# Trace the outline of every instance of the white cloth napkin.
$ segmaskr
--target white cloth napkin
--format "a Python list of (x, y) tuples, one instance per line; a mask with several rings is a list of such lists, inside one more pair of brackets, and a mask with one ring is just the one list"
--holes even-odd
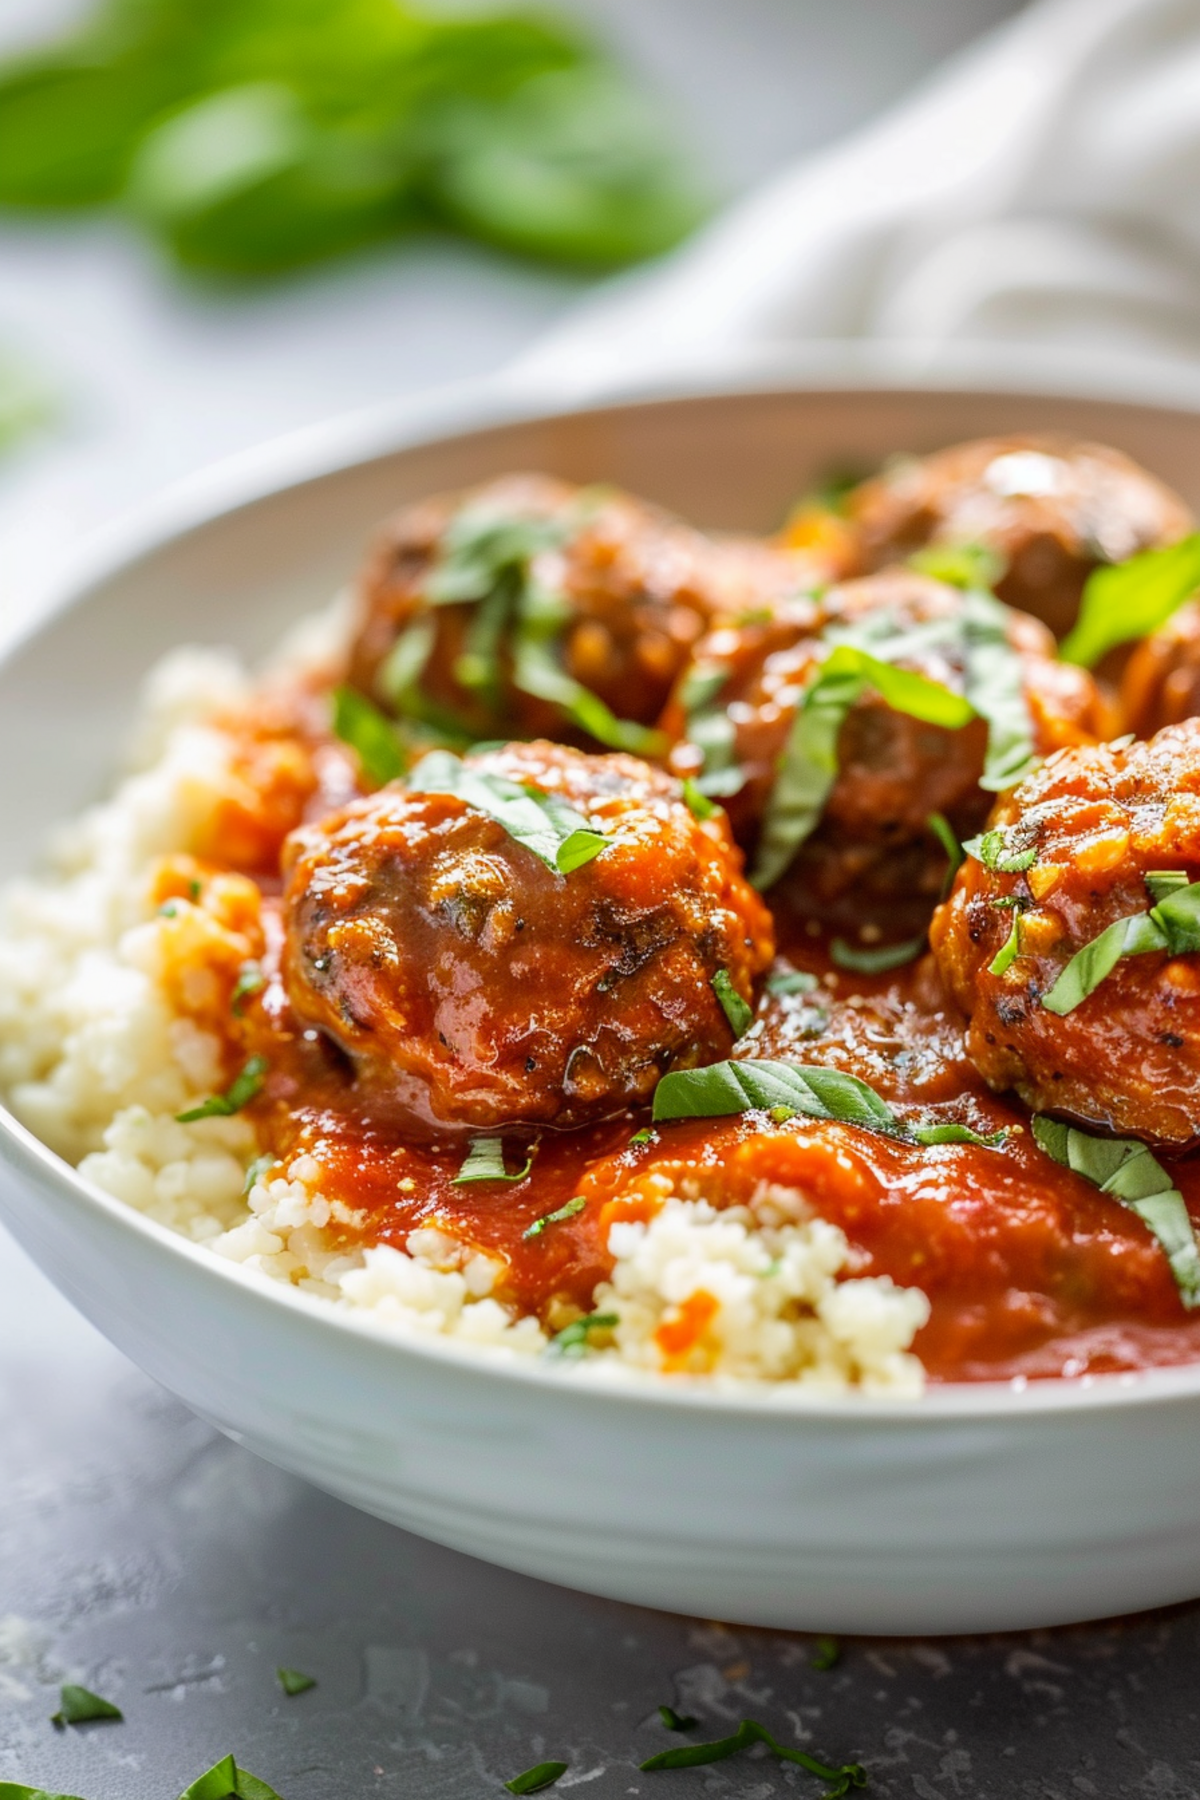
[(845, 143), (786, 170), (653, 270), (610, 285), (519, 361), (520, 373), (576, 379), (615, 374), (713, 350), (835, 339), (937, 345), (1004, 341), (1200, 365), (1200, 0), (1041, 0), (944, 69), (914, 97)]

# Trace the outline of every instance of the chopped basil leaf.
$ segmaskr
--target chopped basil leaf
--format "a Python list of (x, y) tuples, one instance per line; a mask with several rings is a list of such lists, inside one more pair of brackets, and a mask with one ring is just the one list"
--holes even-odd
[(284, 1694), (290, 1697), (296, 1696), (315, 1688), (317, 1684), (316, 1679), (296, 1669), (280, 1667), (276, 1671), (277, 1679)]
[(730, 671), (719, 663), (706, 665), (701, 663), (689, 668), (682, 679), (679, 690), (679, 703), (686, 714), (690, 716), (705, 711), (710, 708), (728, 683)]
[(20, 1783), (0, 1780), (0, 1800), (79, 1800), (79, 1796), (72, 1796), (51, 1792), (40, 1787), (36, 1788)]
[(273, 1154), (266, 1153), (253, 1160), (247, 1169), (242, 1192), (243, 1197), (247, 1197), (263, 1174), (274, 1165), (276, 1159)]
[(590, 825), (587, 819), (559, 795), (512, 781), (505, 776), (469, 767), (447, 751), (434, 751), (425, 756), (410, 773), (408, 785), (413, 792), (451, 795), (494, 820), (517, 842), (533, 852), (548, 868), (562, 875), (570, 874), (598, 856), (613, 840)]
[(679, 701), (686, 716), (685, 731), (687, 739), (702, 755), (701, 772), (691, 784), (702, 797), (725, 796), (738, 792), (744, 784), (745, 774), (736, 759), (736, 729), (726, 710), (715, 703), (729, 681), (730, 670), (723, 665), (701, 663), (690, 667), (679, 686)]
[(1118, 644), (1154, 633), (1200, 588), (1200, 533), (1193, 533), (1169, 547), (1144, 551), (1119, 564), (1096, 568), (1085, 583), (1077, 621), (1060, 648), (1063, 659), (1091, 668)]
[(334, 689), (332, 727), (336, 736), (353, 749), (367, 778), (379, 786), (385, 786), (404, 773), (406, 758), (394, 725), (372, 702), (352, 688), (344, 685)]
[(822, 1637), (817, 1640), (810, 1661), (810, 1667), (819, 1672), (828, 1672), (840, 1661), (841, 1653), (840, 1646), (834, 1637)]
[(857, 1077), (834, 1070), (779, 1061), (748, 1060), (719, 1062), (701, 1068), (671, 1072), (661, 1079), (654, 1094), (653, 1117), (656, 1122), (694, 1117), (721, 1117), (784, 1106), (808, 1117), (845, 1122), (894, 1135), (905, 1135), (903, 1124), (875, 1091)]
[(872, 947), (855, 945), (840, 937), (834, 939), (830, 946), (830, 957), (838, 967), (863, 974), (878, 974), (909, 964), (921, 955), (926, 943), (926, 933), (921, 933), (918, 937), (895, 944)]
[(1008, 637), (1009, 610), (989, 594), (973, 590), (964, 596), (965, 694), (976, 713), (988, 723), (988, 737), (984, 771), (979, 784), (987, 791), (1002, 791), (1022, 779), (1037, 763), (1032, 717), (1025, 697), (1023, 666)]
[(123, 1721), (124, 1716), (120, 1709), (110, 1702), (78, 1685), (64, 1684), (60, 1691), (60, 1708), (52, 1717), (51, 1722), (60, 1727), (98, 1721)]
[(657, 1135), (650, 1127), (644, 1127), (634, 1134), (629, 1141), (629, 1147), (640, 1147), (651, 1143), (657, 1140)]
[(658, 1707), (658, 1713), (661, 1721), (665, 1728), (674, 1732), (683, 1732), (694, 1728), (698, 1722), (695, 1717), (681, 1715), (670, 1705), (663, 1704)]
[(524, 1166), (518, 1173), (509, 1173), (505, 1168), (503, 1139), (499, 1137), (476, 1136), (471, 1138), (468, 1153), (458, 1173), (453, 1179), (453, 1185), (486, 1182), (520, 1183), (528, 1177), (534, 1162), (534, 1150), (530, 1151)]
[(711, 979), (711, 986), (722, 1008), (735, 1038), (740, 1038), (748, 1029), (754, 1018), (754, 1007), (743, 998), (734, 985), (727, 969), (723, 967), (718, 969)]
[(546, 1761), (536, 1765), (504, 1783), (504, 1787), (510, 1792), (516, 1795), (524, 1795), (534, 1793), (553, 1785), (567, 1772), (569, 1766), (566, 1762)]
[(840, 1800), (853, 1788), (862, 1789), (867, 1783), (866, 1771), (858, 1763), (832, 1767), (803, 1751), (784, 1747), (761, 1725), (754, 1721), (743, 1720), (734, 1733), (715, 1742), (682, 1746), (661, 1752), (638, 1765), (642, 1772), (699, 1766), (725, 1759), (757, 1743), (763, 1743), (772, 1754), (783, 1760), (797, 1764), (816, 1776), (834, 1784), (826, 1800)]
[(514, 648), (513, 683), (519, 690), (559, 706), (573, 722), (606, 747), (643, 756), (657, 756), (666, 749), (666, 740), (662, 733), (633, 721), (619, 719), (603, 700), (564, 670), (549, 643), (529, 630), (519, 626)]
[(224, 1094), (211, 1096), (197, 1107), (176, 1115), (177, 1122), (190, 1123), (207, 1118), (232, 1116), (244, 1108), (261, 1090), (270, 1065), (267, 1059), (259, 1054), (249, 1058), (241, 1071)]
[(930, 544), (910, 556), (908, 562), (913, 569), (945, 584), (973, 590), (993, 590), (1005, 573), (1007, 559), (991, 546), (976, 542)]
[(769, 1109), (768, 1116), (773, 1124), (783, 1124), (798, 1116), (795, 1108), (788, 1105), (776, 1105)]
[(585, 1208), (587, 1202), (583, 1196), (575, 1196), (557, 1210), (534, 1221), (522, 1234), (523, 1239), (528, 1240), (541, 1235), (549, 1225), (574, 1217)]
[(177, 1800), (282, 1800), (281, 1796), (270, 1786), (237, 1765), (233, 1755), (227, 1755), (197, 1779), (179, 1796)]
[(695, 780), (687, 776), (682, 783), (684, 802), (698, 821), (703, 822), (714, 816), (720, 809), (698, 786)]
[(982, 1134), (967, 1125), (957, 1122), (946, 1122), (910, 1128), (912, 1136), (923, 1146), (966, 1144), (993, 1149), (999, 1148), (1008, 1140), (1008, 1128), (1001, 1128), (992, 1133)]
[(614, 1330), (619, 1323), (619, 1315), (615, 1313), (590, 1315), (576, 1320), (558, 1332), (547, 1346), (546, 1354), (553, 1357), (579, 1358), (587, 1354), (590, 1347), (589, 1341), (592, 1332), (604, 1332)]
[(1011, 843), (1009, 834), (1002, 828), (993, 828), (963, 843), (962, 849), (990, 871), (996, 873), (1022, 873), (1033, 867), (1037, 860), (1036, 847), (1017, 848)]
[(1144, 879), (1157, 900), (1147, 911), (1116, 921), (1072, 956), (1040, 1003), (1049, 1011), (1062, 1017), (1070, 1013), (1105, 980), (1122, 957), (1161, 952), (1174, 956), (1200, 951), (1200, 883), (1188, 883), (1184, 872), (1150, 872)]
[(241, 964), (231, 998), (231, 1010), (235, 1016), (241, 1017), (244, 1012), (244, 1004), (246, 1000), (261, 991), (265, 984), (266, 979), (260, 964), (256, 960), (250, 959)]
[(432, 652), (436, 636), (436, 623), (432, 617), (425, 616), (418, 619), (400, 634), (380, 666), (375, 681), (377, 692), (399, 714), (413, 711), (416, 686)]
[(806, 994), (815, 990), (819, 985), (818, 978), (813, 974), (802, 971), (782, 971), (767, 976), (766, 987), (769, 994), (778, 997), (796, 994)]
[(1020, 955), (1021, 911), (1014, 907), (1011, 930), (1008, 937), (988, 967), (988, 972), (995, 977), (1003, 976), (1016, 958)]
[(1079, 1174), (1140, 1217), (1165, 1251), (1183, 1306), (1190, 1310), (1200, 1306), (1200, 1251), (1184, 1199), (1163, 1168), (1139, 1140), (1096, 1137), (1040, 1114), (1032, 1118), (1032, 1132), (1037, 1145), (1057, 1162)]
[(948, 865), (942, 886), (940, 898), (944, 900), (949, 893), (955, 877), (965, 858), (965, 846), (960, 843), (954, 829), (943, 814), (935, 811), (928, 816), (927, 823), (929, 829), (946, 853)]

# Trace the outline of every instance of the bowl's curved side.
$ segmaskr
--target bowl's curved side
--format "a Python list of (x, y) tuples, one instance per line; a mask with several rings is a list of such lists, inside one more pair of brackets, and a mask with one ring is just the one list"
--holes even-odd
[[(1200, 1546), (1194, 1498), (1200, 1473), (1200, 1379), (1149, 1395), (1131, 1387), (1129, 1406), (819, 1409), (631, 1404), (623, 1395), (569, 1381), (485, 1379), (467, 1357), (433, 1356), (343, 1323), (319, 1302), (269, 1303), (258, 1281), (104, 1203), (0, 1116), (0, 1212), (53, 1281), (125, 1352), (207, 1418), (260, 1453), (365, 1508), (456, 1547), (537, 1575), (645, 1604), (763, 1624), (865, 1631), (946, 1631), (1050, 1624), (1200, 1594)], [(265, 650), (297, 609), (324, 596), (350, 563), (365, 529), (391, 502), (519, 465), (639, 487), (713, 525), (766, 526), (820, 466), (985, 431), (1058, 427), (1115, 440), (1184, 488), (1200, 470), (1200, 419), (1163, 409), (1018, 395), (901, 391), (720, 395), (522, 421), (381, 454), (237, 507), (162, 542), (97, 580), (0, 668), (0, 759), (24, 776), (5, 793), (0, 876), (26, 865), (45, 826), (89, 799), (128, 719), (139, 676), (159, 652), (187, 638)]]

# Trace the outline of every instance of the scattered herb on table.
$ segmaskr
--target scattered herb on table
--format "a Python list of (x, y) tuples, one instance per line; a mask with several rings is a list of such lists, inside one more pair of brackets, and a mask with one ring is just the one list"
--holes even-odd
[(233, 1755), (229, 1753), (184, 1790), (177, 1800), (283, 1800), (273, 1788), (238, 1765)]
[(1144, 1222), (1165, 1252), (1183, 1306), (1190, 1311), (1200, 1305), (1200, 1248), (1183, 1198), (1168, 1174), (1140, 1140), (1097, 1137), (1042, 1115), (1033, 1115), (1032, 1132), (1036, 1144), (1057, 1163), (1077, 1173), (1136, 1214)]
[(121, 1710), (109, 1701), (78, 1685), (64, 1684), (60, 1693), (60, 1708), (52, 1717), (52, 1723), (61, 1727), (101, 1721), (123, 1721), (124, 1716)]
[(1149, 635), (1160, 628), (1183, 603), (1200, 591), (1200, 533), (1192, 533), (1171, 546), (1141, 552), (1123, 562), (1094, 569), (1085, 584), (1077, 620), (1061, 647), (1060, 655), (1068, 661), (1092, 667), (1117, 645)]
[(409, 786), (413, 792), (450, 795), (495, 821), (509, 836), (536, 855), (549, 868), (560, 875), (569, 875), (602, 853), (613, 840), (595, 827), (561, 796), (516, 782), (499, 774), (470, 767), (447, 751), (434, 751), (425, 756), (409, 775)]
[(659, 1717), (665, 1728), (673, 1732), (685, 1732), (694, 1728), (698, 1722), (696, 1718), (691, 1716), (680, 1715), (672, 1706), (664, 1704), (657, 1707)]
[(1041, 1000), (1042, 1007), (1060, 1016), (1068, 1015), (1104, 981), (1122, 958), (1161, 951), (1171, 957), (1200, 951), (1200, 883), (1189, 883), (1183, 871), (1148, 872), (1144, 880), (1155, 901), (1146, 911), (1116, 921), (1072, 956)]
[(852, 1763), (832, 1767), (806, 1752), (781, 1745), (766, 1728), (754, 1721), (744, 1719), (735, 1732), (725, 1738), (704, 1744), (689, 1744), (660, 1752), (638, 1765), (645, 1772), (695, 1767), (726, 1759), (760, 1742), (776, 1757), (795, 1764), (831, 1784), (825, 1800), (841, 1800), (853, 1789), (864, 1789), (867, 1784), (867, 1774), (860, 1764)]
[(297, 1696), (316, 1687), (316, 1679), (299, 1670), (282, 1667), (276, 1669), (277, 1680), (284, 1694), (290, 1697)]
[(826, 1636), (817, 1639), (810, 1661), (810, 1667), (819, 1672), (827, 1672), (836, 1666), (841, 1656), (840, 1645), (835, 1638)]
[(507, 1791), (516, 1795), (532, 1794), (554, 1785), (569, 1768), (568, 1763), (557, 1761), (544, 1761), (503, 1783)]
[(551, 1225), (574, 1217), (584, 1209), (587, 1203), (583, 1196), (575, 1196), (558, 1209), (534, 1221), (522, 1234), (523, 1239), (527, 1240), (540, 1236)]
[(519, 1183), (525, 1180), (532, 1170), (535, 1158), (535, 1147), (530, 1149), (524, 1166), (518, 1172), (509, 1172), (505, 1166), (503, 1138), (477, 1135), (471, 1138), (467, 1155), (452, 1182), (456, 1185), (489, 1182)]
[(212, 1117), (225, 1117), (234, 1115), (252, 1101), (261, 1091), (270, 1065), (267, 1059), (260, 1055), (253, 1055), (246, 1063), (225, 1093), (211, 1096), (198, 1106), (176, 1115), (178, 1122), (189, 1123)]
[(735, 1038), (741, 1038), (754, 1020), (754, 1007), (743, 998), (734, 985), (728, 970), (723, 967), (718, 969), (711, 979), (711, 986), (721, 1006)]

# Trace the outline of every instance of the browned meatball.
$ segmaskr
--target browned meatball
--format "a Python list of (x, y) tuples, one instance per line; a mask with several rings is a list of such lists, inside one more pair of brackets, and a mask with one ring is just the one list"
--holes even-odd
[(539, 741), (477, 753), (464, 766), (486, 778), (561, 797), (610, 841), (596, 857), (564, 875), (555, 871), (486, 812), (448, 793), (415, 792), (397, 783), (293, 835), (285, 852), (286, 984), (300, 1018), (328, 1033), (411, 1124), (576, 1126), (647, 1100), (663, 1071), (727, 1057), (734, 1037), (713, 981), (721, 969), (744, 1001), (773, 954), (770, 917), (740, 873), (740, 857), (720, 816), (700, 823), (684, 803), (678, 782), (625, 755), (593, 756)]
[(845, 511), (858, 535), (865, 568), (878, 568), (928, 546), (979, 544), (997, 552), (1006, 569), (995, 589), (1000, 598), (1037, 616), (1062, 637), (1075, 619), (1083, 583), (1097, 565), (1123, 561), (1141, 549), (1172, 543), (1192, 529), (1191, 513), (1183, 501), (1144, 469), (1116, 450), (1059, 436), (984, 439), (951, 447), (924, 458), (900, 458), (846, 496)]
[(1061, 752), (997, 805), (992, 824), (1000, 830), (1003, 861), (1034, 859), (1024, 871), (1002, 872), (971, 857), (959, 872), (952, 894), (936, 915), (930, 938), (943, 975), (968, 1019), (967, 1052), (988, 1082), (997, 1089), (1014, 1088), (1030, 1106), (1181, 1147), (1200, 1135), (1200, 957), (1153, 952), (1122, 957), (1095, 989), (1064, 1015), (1043, 1004), (1070, 959), (1114, 922), (1145, 912), (1154, 899), (1144, 879), (1149, 872), (1183, 871), (1190, 883), (1200, 877), (1200, 724), (1199, 720), (1166, 729), (1146, 744), (1096, 746)]
[[(417, 714), (475, 737), (546, 735), (591, 747), (597, 742), (649, 754), (656, 746), (650, 733), (693, 646), (714, 615), (763, 604), (813, 578), (813, 559), (761, 544), (715, 542), (639, 500), (610, 489), (578, 488), (541, 476), (512, 476), (465, 494), (437, 496), (402, 512), (383, 533), (363, 572), (349, 678), (365, 693), (396, 711)], [(599, 701), (624, 728), (607, 724), (588, 702), (572, 706), (571, 682)]]
[(1126, 666), (1120, 690), (1120, 715), (1125, 728), (1144, 738), (1150, 736), (1163, 727), (1200, 714), (1200, 602), (1193, 602), (1181, 608), (1159, 631), (1140, 642)]
[[(681, 683), (663, 720), (674, 741), (671, 764), (681, 774), (699, 774), (713, 758), (702, 756), (706, 722), (685, 704), (707, 670), (721, 683), (714, 696), (726, 737), (723, 752), (741, 784), (724, 799), (737, 837), (750, 854), (753, 870), (780, 763), (792, 734), (801, 698), (831, 651), (831, 635), (852, 633), (875, 621), (895, 635), (912, 634), (909, 650), (890, 659), (962, 694), (965, 683), (964, 595), (957, 589), (901, 567), (834, 587), (819, 601), (796, 601), (764, 621), (718, 628), (699, 644), (691, 678)], [(851, 707), (837, 737), (837, 773), (817, 828), (801, 846), (787, 873), (787, 897), (810, 914), (841, 922), (847, 907), (855, 914), (917, 929), (938, 893), (945, 868), (945, 854), (927, 826), (931, 813), (941, 813), (961, 836), (980, 828), (992, 799), (981, 787), (989, 729), (980, 717), (953, 731), (896, 711), (869, 689)], [(1054, 660), (1054, 639), (1041, 623), (1012, 610), (1002, 615), (1009, 643), (1018, 656), (1035, 749), (1042, 755), (1064, 744), (1094, 741), (1108, 726), (1107, 710), (1089, 674)]]

